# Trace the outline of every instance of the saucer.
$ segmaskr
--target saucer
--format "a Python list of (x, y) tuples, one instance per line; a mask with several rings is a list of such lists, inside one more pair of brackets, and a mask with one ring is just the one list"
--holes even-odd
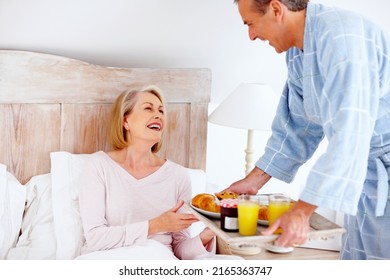
[(255, 255), (260, 253), (261, 252), (261, 248), (259, 246), (248, 244), (241, 244), (239, 245), (231, 245), (230, 248), (232, 254), (245, 255)]
[(267, 244), (265, 247), (265, 249), (271, 252), (276, 253), (281, 253), (281, 254), (285, 253), (289, 253), (293, 251), (294, 249), (294, 247), (283, 247), (277, 246), (273, 244)]

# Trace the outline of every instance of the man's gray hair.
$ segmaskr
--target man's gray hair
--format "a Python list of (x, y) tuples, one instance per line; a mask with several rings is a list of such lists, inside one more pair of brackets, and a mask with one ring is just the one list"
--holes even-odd
[[(279, 1), (285, 5), (290, 11), (299, 11), (304, 10), (307, 6), (309, 0), (277, 0)], [(258, 12), (263, 13), (263, 14), (267, 12), (268, 6), (268, 4), (272, 1), (270, 0), (252, 0), (254, 7)], [(238, 4), (239, 0), (238, 0), (234, 0), (234, 3)]]

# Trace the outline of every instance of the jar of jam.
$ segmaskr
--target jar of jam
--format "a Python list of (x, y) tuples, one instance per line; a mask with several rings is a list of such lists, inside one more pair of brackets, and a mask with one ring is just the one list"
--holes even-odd
[(220, 211), (221, 215), (220, 226), (222, 230), (229, 232), (238, 232), (238, 215), (237, 208), (238, 200), (229, 198), (227, 199), (223, 199), (220, 203)]

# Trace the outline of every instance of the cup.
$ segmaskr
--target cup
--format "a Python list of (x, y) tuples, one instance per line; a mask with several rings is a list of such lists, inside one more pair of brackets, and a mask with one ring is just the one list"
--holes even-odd
[(238, 198), (238, 222), (239, 234), (246, 236), (255, 235), (257, 232), (257, 227), (259, 208), (258, 197), (254, 196), (246, 195), (240, 195)]
[[(283, 194), (274, 194), (269, 196), (268, 215), (269, 225), (272, 225), (275, 221), (277, 219), (282, 215), (289, 210), (291, 203), (290, 204), (291, 201), (289, 197)], [(282, 229), (278, 228), (274, 233), (278, 234), (282, 233)]]

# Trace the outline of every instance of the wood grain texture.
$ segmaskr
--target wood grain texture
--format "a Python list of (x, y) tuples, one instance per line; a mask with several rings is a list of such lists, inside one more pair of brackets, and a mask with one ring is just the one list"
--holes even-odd
[(34, 175), (50, 172), (50, 151), (66, 151), (74, 153), (90, 153), (100, 150), (110, 150), (106, 139), (107, 119), (112, 103), (121, 92), (130, 88), (138, 88), (152, 84), (161, 88), (166, 99), (168, 116), (163, 147), (158, 154), (187, 167), (206, 169), (207, 116), (211, 87), (211, 74), (209, 69), (157, 69), (135, 68), (119, 68), (100, 66), (69, 58), (32, 52), (20, 51), (0, 50), (0, 122), (2, 126), (0, 133), (0, 163), (7, 165), (7, 170), (16, 176), (24, 184)]
[(21, 182), (26, 183), (32, 175), (46, 173), (50, 168), (49, 160), (43, 160), (53, 151), (60, 150), (60, 106), (56, 104), (0, 104), (0, 122), (1, 126), (0, 133), (0, 162), (6, 165), (8, 170)]
[(0, 74), (1, 80), (0, 103), (44, 103), (48, 102), (67, 103), (112, 103), (115, 99), (117, 94), (131, 87), (137, 88), (141, 86), (152, 84), (158, 85), (163, 91), (169, 103), (208, 103), (210, 99), (211, 73), (209, 69), (161, 69), (139, 68), (119, 68), (100, 66), (73, 59), (45, 54), (20, 51), (14, 51), (0, 50)]

